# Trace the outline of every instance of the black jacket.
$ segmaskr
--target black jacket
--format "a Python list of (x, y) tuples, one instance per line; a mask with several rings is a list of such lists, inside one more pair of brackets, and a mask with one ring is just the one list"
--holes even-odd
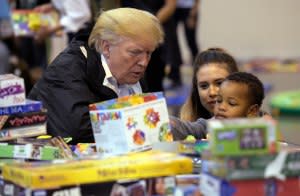
[[(48, 67), (43, 76), (33, 88), (29, 94), (28, 98), (42, 101), (44, 106), (48, 111), (48, 117), (47, 128), (48, 134), (55, 136), (70, 137), (74, 138), (72, 143), (85, 142), (94, 142), (94, 138), (90, 121), (88, 105), (93, 103), (118, 97), (117, 94), (111, 89), (102, 85), (105, 77), (105, 73), (101, 63), (101, 55), (93, 49), (88, 47), (87, 43), (88, 35), (81, 35), (74, 38), (67, 48), (57, 56), (54, 60)], [(87, 52), (87, 58), (83, 54), (79, 46), (84, 46)]]

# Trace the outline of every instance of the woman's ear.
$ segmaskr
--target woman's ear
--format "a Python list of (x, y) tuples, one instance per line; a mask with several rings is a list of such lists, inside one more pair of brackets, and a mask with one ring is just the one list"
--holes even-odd
[(252, 105), (251, 105), (248, 110), (247, 115), (247, 117), (257, 117), (258, 116), (260, 107), (256, 104)]

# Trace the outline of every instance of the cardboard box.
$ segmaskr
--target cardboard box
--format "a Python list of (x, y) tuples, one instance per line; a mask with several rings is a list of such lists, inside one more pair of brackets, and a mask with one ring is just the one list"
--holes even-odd
[(191, 173), (193, 168), (192, 161), (190, 158), (171, 153), (152, 151), (133, 153), (127, 155), (107, 158), (106, 159), (84, 160), (72, 160), (59, 163), (25, 163), (7, 164), (2, 167), (2, 174), (4, 178), (20, 186), (32, 189), (48, 189), (57, 187), (74, 185), (115, 181), (120, 179), (129, 180), (162, 176), (170, 176), (178, 174), (182, 174)]
[(24, 79), (12, 74), (3, 74), (5, 75), (0, 75), (0, 107), (14, 106), (16, 105), (25, 104), (25, 92)]
[(262, 118), (239, 118), (235, 119), (223, 119), (225, 120), (212, 119), (208, 121), (209, 143), (209, 147), (213, 155), (237, 155), (264, 154), (273, 153), (277, 152), (278, 148), (277, 139), (278, 141), (278, 134), (276, 125), (273, 123)]
[(25, 104), (23, 104), (12, 106), (8, 106), (0, 107), (0, 115), (10, 115), (20, 113), (36, 112), (42, 110), (42, 103), (41, 101), (37, 101), (26, 99), (25, 102)]
[[(270, 175), (266, 177), (275, 177), (278, 175), (286, 177), (296, 176), (300, 176), (300, 149), (296, 149), (294, 150), (283, 150), (276, 154), (252, 155), (229, 156), (219, 157), (213, 156), (207, 159), (202, 160), (202, 172), (206, 173), (223, 178), (227, 180), (246, 179), (261, 179), (265, 178), (265, 175)], [(273, 167), (273, 171), (270, 171), (269, 167)]]
[(96, 183), (86, 184), (78, 184), (70, 186), (65, 186), (57, 187), (46, 189), (33, 189), (21, 187), (9, 181), (5, 180), (0, 185), (0, 196), (1, 194), (1, 186), (2, 188), (2, 196), (14, 196), (18, 195), (27, 196), (55, 196), (59, 195), (82, 196), (107, 196), (105, 195), (131, 196), (135, 195), (142, 196), (159, 196), (157, 195), (171, 196), (176, 195), (176, 196), (199, 195), (200, 193), (199, 185), (200, 181), (200, 175), (177, 175), (175, 176), (163, 176), (159, 177), (130, 180), (125, 181), (120, 179), (116, 181)]
[(41, 123), (39, 124), (22, 127), (5, 129), (1, 130), (0, 131), (0, 141), (6, 141), (11, 140), (22, 137), (30, 137), (42, 135), (47, 134), (46, 123)]
[(49, 160), (58, 159), (60, 154), (59, 149), (58, 147), (48, 146), (42, 146), (30, 144), (20, 145), (21, 144), (16, 144), (0, 143), (0, 158), (17, 158), (26, 159), (45, 160)]
[(148, 94), (134, 95), (111, 100), (90, 105), (90, 116), (95, 139), (97, 150), (102, 156), (108, 156), (136, 151), (141, 151), (152, 148), (152, 143), (163, 141), (172, 141), (172, 135), (170, 130), (169, 119), (166, 102), (161, 93), (150, 93)]
[(300, 195), (300, 188), (299, 184), (300, 182), (299, 177), (288, 178), (285, 180), (279, 180), (272, 178), (268, 179), (250, 180), (237, 180), (227, 181), (217, 177), (202, 173), (200, 183), (200, 190), (203, 195), (212, 196), (254, 196), (252, 195), (259, 196), (293, 196)]

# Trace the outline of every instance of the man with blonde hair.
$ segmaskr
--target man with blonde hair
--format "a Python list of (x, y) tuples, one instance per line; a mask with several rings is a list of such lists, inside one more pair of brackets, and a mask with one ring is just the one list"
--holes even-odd
[(73, 143), (94, 141), (89, 115), (88, 105), (93, 103), (110, 99), (135, 93), (140, 93), (143, 91), (140, 82), (146, 69), (152, 53), (159, 44), (163, 42), (164, 34), (161, 26), (157, 18), (148, 12), (132, 8), (119, 8), (106, 11), (101, 13), (96, 22), (89, 36), (86, 34), (80, 34), (76, 36), (65, 50), (60, 53), (48, 67), (41, 80), (37, 83), (29, 94), (29, 98), (42, 101), (45, 107), (48, 111), (48, 122), (47, 126), (48, 134), (56, 136), (68, 137), (72, 137)]

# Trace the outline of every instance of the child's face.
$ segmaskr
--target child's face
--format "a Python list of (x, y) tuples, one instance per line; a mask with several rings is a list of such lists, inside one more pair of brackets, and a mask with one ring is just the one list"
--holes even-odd
[(221, 119), (224, 118), (231, 118), (246, 117), (250, 114), (251, 110), (250, 109), (251, 105), (249, 101), (249, 98), (248, 87), (246, 84), (242, 84), (230, 81), (225, 81), (221, 84), (220, 89), (217, 98), (217, 100), (214, 111), (215, 118)]

